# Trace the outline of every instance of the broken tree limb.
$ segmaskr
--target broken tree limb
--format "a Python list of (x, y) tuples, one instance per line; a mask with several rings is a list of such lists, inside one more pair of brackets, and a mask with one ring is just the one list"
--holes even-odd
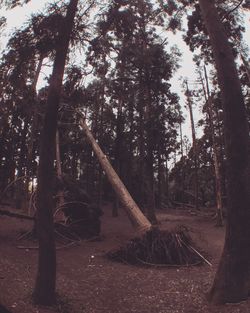
[(184, 207), (195, 208), (195, 205), (194, 205), (187, 203), (180, 202), (176, 201), (172, 201), (172, 204), (177, 206)]
[(80, 124), (87, 138), (103, 169), (107, 176), (109, 181), (114, 189), (126, 212), (128, 217), (132, 224), (137, 230), (141, 232), (145, 232), (151, 229), (152, 225), (146, 217), (141, 211), (129, 193), (127, 189), (115, 171), (105, 155), (97, 143), (87, 125), (85, 119), (81, 113)]
[(3, 215), (11, 217), (19, 218), (20, 219), (33, 220), (36, 218), (29, 216), (23, 214), (15, 213), (5, 210), (0, 210), (0, 215)]
[(14, 184), (19, 181), (28, 177), (25, 175), (23, 176), (21, 176), (16, 178), (8, 184), (0, 195), (0, 199), (3, 199), (3, 197), (8, 189)]

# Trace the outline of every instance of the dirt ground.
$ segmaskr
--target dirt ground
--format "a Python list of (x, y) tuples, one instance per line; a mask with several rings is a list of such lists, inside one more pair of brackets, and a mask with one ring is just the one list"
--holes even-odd
[(194, 240), (208, 253), (212, 266), (204, 265), (189, 267), (139, 267), (112, 262), (104, 256), (106, 252), (121, 245), (128, 239), (133, 237), (134, 232), (125, 214), (120, 211), (118, 218), (111, 218), (111, 209), (106, 205), (102, 219), (102, 239), (94, 242), (82, 241), (74, 245), (57, 250), (57, 290), (59, 297), (59, 304), (54, 308), (37, 307), (32, 304), (31, 298), (36, 272), (38, 250), (36, 242), (25, 240), (17, 240), (19, 233), (31, 229), (31, 222), (8, 217), (0, 216), (0, 302), (10, 309), (14, 313), (51, 313), (55, 312), (66, 313), (180, 313), (206, 313), (210, 312), (219, 313), (250, 313), (250, 300), (236, 305), (212, 306), (206, 301), (206, 294), (211, 286), (218, 263), (224, 239), (224, 228), (214, 228), (214, 222), (208, 214), (201, 213), (195, 214), (187, 210), (170, 210), (160, 211), (158, 218), (161, 223), (161, 228), (168, 229), (180, 223), (191, 228)]

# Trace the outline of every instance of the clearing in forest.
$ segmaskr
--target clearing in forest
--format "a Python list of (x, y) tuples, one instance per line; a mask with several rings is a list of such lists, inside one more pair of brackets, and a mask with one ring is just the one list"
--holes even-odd
[(209, 305), (206, 299), (206, 293), (210, 288), (219, 259), (224, 239), (224, 228), (214, 227), (214, 222), (208, 214), (195, 214), (187, 209), (159, 211), (158, 217), (161, 229), (169, 230), (174, 228), (178, 225), (185, 225), (190, 229), (193, 240), (208, 253), (212, 266), (206, 265), (181, 267), (151, 266), (134, 266), (110, 261), (106, 256), (107, 252), (125, 243), (133, 237), (134, 231), (124, 213), (120, 210), (118, 218), (111, 218), (112, 209), (107, 204), (103, 209), (101, 240), (97, 241), (82, 241), (76, 244), (57, 250), (57, 262), (58, 266), (57, 283), (57, 289), (60, 295), (60, 303), (57, 308), (37, 308), (32, 305), (30, 297), (34, 284), (37, 260), (37, 243), (29, 240), (17, 240), (19, 233), (30, 229), (31, 223), (27, 221), (1, 216), (0, 243), (1, 262), (0, 269), (0, 285), (2, 292), (0, 301), (15, 313), (50, 313), (54, 312), (69, 313), (129, 313), (133, 312), (142, 313), (174, 313), (213, 312), (217, 313), (232, 312), (248, 313), (250, 309), (249, 301), (236, 305), (229, 305), (216, 307)]

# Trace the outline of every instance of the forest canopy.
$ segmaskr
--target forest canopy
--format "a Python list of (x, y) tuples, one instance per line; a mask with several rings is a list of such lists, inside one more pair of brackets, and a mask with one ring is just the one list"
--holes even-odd
[[(203, 68), (204, 64), (209, 67), (210, 91), (213, 98), (214, 139), (220, 146), (220, 156), (223, 172), (223, 131), (220, 98), (216, 75), (213, 69), (212, 53), (206, 30), (202, 25), (200, 12), (198, 4), (186, 1), (136, 1), (132, 3), (128, 1), (108, 1), (100, 3), (90, 1), (85, 3), (80, 3), (70, 41), (70, 52), (65, 71), (59, 114), (60, 154), (64, 173), (83, 181), (87, 192), (96, 196), (105, 193), (105, 197), (112, 197), (105, 182), (93, 156), (79, 131), (74, 111), (77, 107), (85, 112), (94, 135), (113, 163), (118, 173), (140, 205), (145, 206), (151, 202), (160, 207), (163, 201), (166, 205), (171, 197), (180, 202), (192, 202), (195, 195), (195, 175), (192, 168), (196, 162), (201, 179), (197, 197), (201, 205), (214, 204), (215, 183), (210, 171), (213, 167), (211, 130), (206, 111), (206, 96), (203, 91), (205, 77)], [(66, 2), (48, 4), (43, 12), (33, 13), (23, 26), (12, 34), (3, 52), (1, 60), (1, 170), (1, 190), (17, 179), (19, 186), (14, 192), (14, 198), (19, 198), (20, 188), (29, 192), (36, 181), (37, 165), (39, 157), (39, 138), (45, 107), (51, 65), (55, 57), (58, 35), (66, 8)], [(247, 60), (247, 51), (242, 35), (245, 28), (241, 16), (248, 7), (247, 2), (237, 8), (235, 0), (226, 5), (222, 2), (218, 2), (219, 13), (231, 39), (235, 55), (239, 55), (239, 69), (246, 99), (250, 98), (248, 92), (249, 82), (244, 60)], [(194, 63), (197, 68), (197, 77), (186, 77), (190, 88), (189, 101), (184, 95), (186, 84), (182, 88), (182, 94), (174, 92), (176, 83), (172, 79), (180, 65), (180, 58), (185, 58), (180, 48), (168, 42), (167, 37), (172, 32), (181, 32), (184, 39), (194, 53)], [(188, 138), (185, 133), (187, 128), (192, 129), (187, 120), (183, 125), (184, 118), (188, 113), (188, 101), (195, 115), (195, 133), (198, 126), (202, 127), (203, 135), (200, 129), (194, 154), (193, 143), (188, 130)], [(2, 6), (6, 8), (21, 5), (25, 11), (27, 1), (2, 1)], [(48, 75), (41, 88), (41, 76)], [(165, 189), (170, 179), (171, 190)], [(149, 194), (154, 188), (154, 196)]]

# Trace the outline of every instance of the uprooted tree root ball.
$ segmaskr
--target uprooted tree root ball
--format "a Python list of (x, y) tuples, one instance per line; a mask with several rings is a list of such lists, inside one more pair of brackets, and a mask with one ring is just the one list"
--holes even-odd
[(174, 230), (170, 231), (155, 229), (153, 229), (147, 232), (141, 237), (131, 239), (125, 246), (113, 251), (107, 253), (107, 257), (112, 260), (134, 265), (153, 265), (158, 266), (162, 265), (169, 266), (179, 266), (196, 265), (200, 264), (204, 261), (208, 262), (202, 255), (195, 246), (189, 233), (188, 229), (184, 226), (180, 226)]

